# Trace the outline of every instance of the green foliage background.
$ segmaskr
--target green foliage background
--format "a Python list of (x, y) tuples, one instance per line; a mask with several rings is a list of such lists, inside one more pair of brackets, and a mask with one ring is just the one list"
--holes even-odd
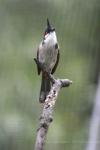
[(95, 92), (100, 66), (100, 34), (99, 30), (100, 24), (99, 18), (100, 12), (100, 4), (99, 0), (30, 0), (0, 0), (0, 150), (32, 150), (34, 146), (36, 134), (36, 130), (38, 125), (38, 120), (41, 110), (38, 102), (38, 98), (40, 87), (41, 78), (37, 74), (36, 66), (33, 60), (36, 55), (37, 48), (42, 38), (44, 30), (46, 26), (46, 18), (48, 17), (56, 29), (58, 39), (60, 47), (60, 62), (54, 77), (73, 79), (73, 85), (67, 89), (66, 88), (61, 91), (57, 102), (54, 114), (54, 120), (49, 130), (46, 143), (46, 150), (54, 149), (57, 150), (81, 150), (85, 149), (87, 143), (88, 137), (89, 123), (93, 106), (93, 101), (95, 96)]

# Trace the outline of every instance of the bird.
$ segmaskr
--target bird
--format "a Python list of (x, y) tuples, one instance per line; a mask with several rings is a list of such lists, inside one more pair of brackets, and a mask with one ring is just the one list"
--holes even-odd
[(53, 74), (55, 71), (58, 65), (60, 55), (59, 52), (59, 47), (57, 39), (57, 37), (55, 29), (50, 23), (49, 19), (47, 17), (47, 26), (45, 31), (43, 35), (42, 41), (41, 41), (37, 50), (37, 58), (38, 62), (39, 62), (43, 65), (45, 69), (44, 68), (45, 72), (44, 70), (43, 72), (37, 63), (37, 68), (38, 74), (39, 76), (42, 71), (42, 73), (42, 77), (40, 93), (39, 100), (40, 103), (44, 103), (46, 98), (46, 97), (50, 91), (51, 87), (51, 83), (49, 77), (48, 79), (47, 73)]

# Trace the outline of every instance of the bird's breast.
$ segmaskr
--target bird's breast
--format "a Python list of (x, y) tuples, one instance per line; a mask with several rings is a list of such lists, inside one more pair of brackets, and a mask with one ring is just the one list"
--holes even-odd
[(51, 45), (48, 45), (48, 46), (44, 44), (40, 51), (39, 52), (39, 61), (44, 64), (47, 69), (49, 68), (53, 69), (53, 68), (55, 64), (57, 59), (57, 56), (58, 52), (56, 48), (55, 50), (55, 46), (54, 43), (51, 47)]

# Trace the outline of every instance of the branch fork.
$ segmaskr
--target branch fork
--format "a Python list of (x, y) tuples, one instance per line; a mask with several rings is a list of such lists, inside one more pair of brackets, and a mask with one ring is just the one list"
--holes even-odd
[[(52, 82), (52, 86), (50, 91), (46, 98), (44, 103), (43, 105), (43, 109), (42, 114), (40, 118), (39, 128), (38, 128), (37, 132), (37, 136), (35, 146), (35, 150), (43, 150), (44, 148), (45, 140), (48, 130), (50, 124), (53, 120), (53, 117), (52, 116), (54, 108), (58, 95), (61, 88), (70, 86), (71, 83), (72, 85), (72, 81), (68, 79), (55, 79), (53, 75), (48, 73), (48, 76), (51, 82)], [(35, 57), (34, 60), (39, 67), (40, 67), (42, 71), (45, 71), (43, 64), (41, 64)]]

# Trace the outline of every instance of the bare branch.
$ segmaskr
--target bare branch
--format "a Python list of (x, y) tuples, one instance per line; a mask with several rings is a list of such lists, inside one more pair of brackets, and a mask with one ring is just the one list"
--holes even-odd
[[(35, 147), (35, 150), (43, 150), (44, 148), (45, 141), (48, 130), (50, 124), (53, 120), (52, 114), (53, 114), (54, 107), (58, 96), (59, 92), (62, 87), (67, 87), (71, 84), (73, 84), (71, 83), (73, 82), (68, 79), (58, 79), (56, 80), (53, 75), (52, 75), (48, 73), (48, 75), (50, 79), (53, 84), (49, 93), (46, 98), (43, 109), (42, 114), (40, 118), (40, 120), (39, 127), (37, 131), (37, 135)], [(39, 67), (41, 66), (43, 72), (44, 69), (42, 65), (43, 64), (40, 64), (37, 60), (35, 61), (39, 66)]]

